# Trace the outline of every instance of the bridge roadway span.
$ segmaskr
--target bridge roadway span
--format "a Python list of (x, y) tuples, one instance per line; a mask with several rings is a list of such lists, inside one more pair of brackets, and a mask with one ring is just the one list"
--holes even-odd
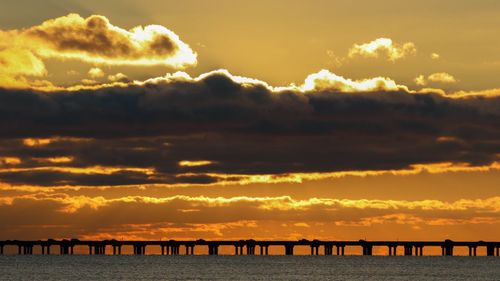
[(35, 246), (41, 247), (41, 254), (50, 254), (51, 247), (59, 248), (59, 255), (73, 255), (75, 246), (87, 246), (89, 255), (106, 255), (106, 247), (112, 247), (114, 255), (121, 255), (122, 246), (132, 246), (134, 255), (146, 255), (146, 247), (153, 246), (161, 247), (161, 255), (179, 255), (181, 247), (186, 255), (194, 255), (194, 248), (198, 246), (208, 247), (208, 255), (219, 255), (219, 246), (234, 246), (234, 255), (255, 255), (258, 247), (260, 255), (269, 255), (269, 246), (280, 246), (284, 248), (285, 255), (293, 255), (295, 246), (309, 246), (311, 250), (311, 255), (320, 255), (320, 247), (323, 255), (344, 255), (346, 247), (361, 247), (363, 255), (372, 255), (374, 247), (387, 247), (389, 256), (396, 255), (398, 247), (404, 247), (404, 256), (423, 256), (423, 247), (441, 247), (443, 256), (453, 256), (454, 247), (468, 247), (470, 256), (477, 256), (477, 247), (485, 247), (487, 256), (500, 256), (500, 242), (489, 242), (481, 241), (459, 242), (450, 240), (440, 241), (367, 241), (363, 240), (355, 241), (331, 241), (309, 240), (287, 241), (238, 240), (232, 241), (208, 241), (204, 240), (186, 241), (171, 240), (167, 241), (120, 241), (116, 240), (88, 241), (75, 239), (69, 240), (50, 240), (26, 241), (12, 240), (0, 241), (0, 254), (4, 254), (4, 246), (17, 246), (18, 254), (31, 255)]

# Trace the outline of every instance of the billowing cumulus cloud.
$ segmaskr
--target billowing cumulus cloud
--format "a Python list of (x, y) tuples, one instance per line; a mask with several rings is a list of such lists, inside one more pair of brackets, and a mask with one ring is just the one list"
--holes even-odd
[(404, 58), (409, 56), (413, 56), (417, 54), (417, 49), (414, 43), (408, 42), (401, 44), (394, 43), (392, 39), (388, 38), (379, 38), (368, 43), (362, 44), (355, 44), (349, 51), (348, 56), (351, 58), (358, 57), (375, 58), (384, 57), (393, 62)]
[[(84, 18), (76, 14), (70, 14), (66, 16), (46, 21), (40, 25), (18, 30), (0, 30), (0, 86), (19, 88), (29, 87), (38, 84), (30, 81), (25, 77), (43, 77), (46, 73), (44, 59), (48, 58), (65, 59), (74, 59), (95, 64), (118, 65), (162, 65), (174, 68), (182, 68), (197, 64), (197, 56), (186, 43), (182, 42), (177, 34), (160, 25), (139, 26), (128, 30), (112, 25), (106, 17), (97, 15)], [(94, 78), (103, 76), (99, 73), (88, 73)]]
[(70, 15), (47, 21), (38, 26), (32, 27), (22, 31), (20, 35), (40, 44), (40, 49), (36, 52), (43, 56), (61, 58), (74, 58), (89, 62), (109, 64), (146, 65), (162, 65), (180, 67), (196, 64), (196, 54), (190, 49), (188, 45), (181, 41), (177, 35), (163, 26), (151, 25), (144, 27), (139, 26), (127, 31), (111, 24), (107, 18), (103, 16), (94, 15), (87, 18), (83, 18), (75, 13)]
[(276, 182), (295, 182), (348, 175), (411, 174), (426, 171), (469, 171), (498, 169), (500, 142), (500, 104), (499, 91), (446, 93), (429, 89), (416, 93), (388, 78), (377, 78), (355, 81), (324, 71), (309, 76), (302, 85), (277, 88), (258, 80), (232, 75), (222, 69), (193, 78), (182, 72), (141, 82), (136, 81), (46, 92), (31, 90), (0, 90), (0, 157), (20, 158), (21, 164), (0, 169), (0, 181), (16, 185), (52, 186), (161, 184), (170, 185)]

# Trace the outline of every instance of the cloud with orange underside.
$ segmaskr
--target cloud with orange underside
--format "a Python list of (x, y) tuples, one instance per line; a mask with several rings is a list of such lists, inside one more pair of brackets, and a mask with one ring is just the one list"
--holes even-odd
[[(6, 229), (4, 236), (19, 229), (20, 225), (33, 227), (47, 225), (59, 226), (38, 232), (45, 237), (51, 237), (66, 229), (75, 237), (107, 236), (115, 238), (128, 232), (137, 239), (160, 237), (167, 235), (195, 239), (200, 235), (204, 237), (219, 236), (230, 237), (226, 231), (238, 229), (248, 235), (249, 229), (271, 222), (276, 226), (287, 225), (288, 230), (295, 229), (299, 235), (313, 229), (317, 235), (321, 235), (320, 229), (327, 230), (333, 226), (348, 229), (352, 227), (402, 226), (413, 230), (416, 226), (421, 229), (471, 226), (484, 227), (494, 227), (500, 225), (500, 197), (494, 197), (479, 199), (462, 199), (450, 202), (439, 200), (421, 200), (417, 201), (319, 198), (295, 199), (289, 196), (271, 197), (217, 197), (195, 196), (175, 196), (162, 198), (137, 196), (114, 198), (79, 196), (70, 196), (63, 193), (45, 194), (39, 193), (29, 195), (6, 197), (0, 197), (0, 219), (3, 223), (0, 229)], [(188, 213), (183, 210), (193, 210)], [(19, 214), (14, 216), (8, 214)]]

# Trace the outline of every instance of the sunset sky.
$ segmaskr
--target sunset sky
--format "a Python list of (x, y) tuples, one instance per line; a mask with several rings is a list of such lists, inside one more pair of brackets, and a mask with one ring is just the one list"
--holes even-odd
[(129, 238), (134, 239), (344, 239), (499, 240), (500, 223), (500, 0), (405, 0), (220, 0), (214, 1), (122, 0), (8, 0), (0, 2), (0, 239), (78, 238), (83, 239)]

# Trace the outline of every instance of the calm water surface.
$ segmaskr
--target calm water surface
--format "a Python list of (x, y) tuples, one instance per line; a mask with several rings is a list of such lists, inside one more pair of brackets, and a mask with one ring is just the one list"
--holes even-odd
[(256, 256), (174, 256), (63, 256), (0, 256), (0, 280), (42, 280), (46, 281), (57, 280), (168, 280), (475, 280), (500, 280), (500, 258), (496, 257), (370, 257), (347, 256), (345, 257), (275, 256), (260, 257)]

